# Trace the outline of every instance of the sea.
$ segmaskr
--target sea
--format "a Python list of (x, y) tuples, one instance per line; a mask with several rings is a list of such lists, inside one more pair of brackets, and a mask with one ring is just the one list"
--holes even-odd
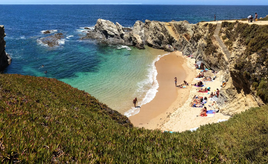
[[(132, 100), (137, 96), (139, 105), (145, 104), (151, 101), (157, 92), (158, 84), (156, 80), (157, 72), (154, 63), (168, 53), (147, 47), (144, 51), (136, 48), (122, 45), (101, 45), (92, 40), (81, 40), (82, 37), (86, 35), (87, 29), (93, 29), (98, 18), (110, 20), (115, 23), (117, 22), (126, 27), (132, 27), (137, 20), (143, 21), (147, 20), (163, 21), (168, 22), (173, 20), (178, 21), (186, 20), (190, 23), (194, 24), (203, 21), (213, 21), (215, 14), (217, 20), (239, 19), (244, 18), (257, 12), (260, 17), (265, 17), (268, 13), (268, 6), (213, 6), (191, 5), (0, 5), (0, 24), (5, 26), (6, 38), (6, 51), (12, 58), (12, 64), (6, 69), (4, 73), (11, 74), (20, 74), (41, 77), (55, 78), (81, 90), (85, 91), (110, 107), (129, 117), (130, 116), (137, 113), (133, 107)], [(52, 48), (45, 45), (40, 42), (41, 37), (49, 36), (43, 32), (49, 30), (53, 33), (61, 33), (65, 36), (60, 41), (58, 46)]]

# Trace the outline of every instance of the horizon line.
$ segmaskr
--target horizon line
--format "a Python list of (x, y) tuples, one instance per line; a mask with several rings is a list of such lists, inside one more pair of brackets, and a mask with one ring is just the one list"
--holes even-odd
[(12, 3), (8, 4), (10, 3), (6, 3), (4, 4), (0, 4), (1, 5), (198, 5), (203, 6), (201, 5), (208, 6), (268, 6), (268, 4), (266, 5), (253, 5), (237, 4), (231, 4), (233, 5), (227, 4), (153, 4), (137, 3)]

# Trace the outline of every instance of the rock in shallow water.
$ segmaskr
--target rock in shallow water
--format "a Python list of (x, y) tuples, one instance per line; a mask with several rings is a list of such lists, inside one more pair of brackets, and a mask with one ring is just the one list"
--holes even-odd
[(44, 37), (40, 39), (42, 43), (49, 46), (50, 47), (58, 46), (59, 44), (59, 40), (64, 38), (63, 34), (62, 33), (59, 33), (52, 35), (45, 37)]

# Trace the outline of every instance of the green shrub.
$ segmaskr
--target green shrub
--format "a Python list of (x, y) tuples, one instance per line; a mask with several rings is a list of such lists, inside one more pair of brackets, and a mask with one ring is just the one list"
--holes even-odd
[(268, 102), (268, 83), (267, 79), (262, 79), (257, 89), (257, 93), (259, 97), (260, 96), (265, 102)]
[(221, 37), (223, 38), (221, 39), (226, 40), (227, 38), (227, 36), (225, 35)]
[(131, 123), (125, 117), (110, 109), (106, 105), (102, 104), (88, 94), (55, 79), (40, 78), (28, 76), (16, 75), (0, 75), (0, 159), (1, 163), (116, 163), (253, 163), (267, 163), (268, 141), (267, 135), (268, 129), (268, 123), (268, 107), (256, 108), (235, 116), (226, 122), (201, 126), (196, 132), (170, 133), (157, 130), (149, 130), (137, 128), (133, 128)]

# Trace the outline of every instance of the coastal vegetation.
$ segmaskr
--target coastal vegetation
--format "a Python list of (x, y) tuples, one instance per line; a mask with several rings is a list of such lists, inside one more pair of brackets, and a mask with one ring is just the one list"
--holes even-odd
[(233, 23), (229, 22), (222, 22), (222, 28), (221, 32), (222, 38), (231, 52), (234, 49), (243, 49), (236, 53), (235, 59), (235, 63), (234, 67), (239, 74), (244, 78), (245, 83), (247, 83), (247, 88), (244, 88), (244, 90), (251, 90), (256, 91), (257, 95), (261, 97), (264, 102), (268, 103), (268, 94), (267, 90), (268, 86), (267, 76), (268, 62), (268, 25), (261, 25), (242, 23), (237, 22)]
[(1, 163), (90, 163), (213, 163), (267, 163), (268, 144), (268, 107), (254, 108), (233, 117), (228, 121), (210, 125), (202, 126), (194, 132), (187, 131), (182, 133), (178, 133), (162, 132), (158, 130), (148, 130), (133, 127), (127, 118), (103, 104), (87, 93), (71, 87), (71, 86), (57, 80), (41, 77), (26, 76), (13, 74), (13, 75), (4, 74), (0, 76), (0, 159)]

